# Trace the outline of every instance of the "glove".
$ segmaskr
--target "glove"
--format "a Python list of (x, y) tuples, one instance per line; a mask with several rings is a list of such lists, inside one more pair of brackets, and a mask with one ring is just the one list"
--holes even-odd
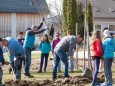
[(5, 65), (9, 65), (9, 61), (8, 63), (6, 60)]

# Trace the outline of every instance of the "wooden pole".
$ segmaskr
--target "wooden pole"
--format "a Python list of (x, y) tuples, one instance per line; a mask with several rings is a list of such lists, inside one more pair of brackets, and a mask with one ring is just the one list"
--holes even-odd
[[(78, 70), (78, 44), (76, 44), (76, 64)], [(76, 22), (76, 37), (78, 35), (77, 26), (78, 26)]]

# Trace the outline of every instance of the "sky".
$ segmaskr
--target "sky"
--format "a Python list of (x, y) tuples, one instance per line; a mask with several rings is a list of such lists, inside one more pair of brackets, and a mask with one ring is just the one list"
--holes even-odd
[(50, 11), (56, 15), (58, 15), (58, 11), (61, 12), (62, 4), (62, 0), (46, 0), (47, 3), (49, 7)]

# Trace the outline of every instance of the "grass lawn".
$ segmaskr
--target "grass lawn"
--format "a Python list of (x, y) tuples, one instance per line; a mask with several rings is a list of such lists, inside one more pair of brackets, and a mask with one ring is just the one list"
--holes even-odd
[[(40, 74), (37, 73), (38, 69), (36, 67), (35, 69), (31, 69), (30, 73), (31, 71), (31, 74), (35, 77), (33, 78), (29, 78), (25, 77), (23, 73), (24, 73), (23, 67), (22, 70), (22, 78), (23, 80), (34, 81), (43, 80), (50, 79), (51, 81), (52, 77), (52, 67), (53, 69), (52, 65), (52, 61), (49, 61), (47, 69), (47, 72), (45, 73), (38, 73)], [(38, 61), (36, 62), (40, 61), (37, 59), (40, 59), (40, 53), (36, 52), (32, 52), (32, 62), (33, 66), (34, 66), (38, 67), (36, 65), (40, 66), (39, 65), (39, 63), (37, 64), (34, 62)], [(3, 81), (7, 80), (8, 79), (12, 79), (13, 78), (12, 74), (9, 74), (8, 71), (8, 67), (6, 66), (4, 66), (4, 70)], [(69, 72), (69, 75), (72, 76), (80, 75), (83, 73), (81, 71), (77, 70), (76, 69), (73, 73)], [(113, 69), (112, 73), (113, 71), (113, 84), (114, 82), (113, 86), (115, 86), (115, 63), (113, 63), (112, 71)], [(8, 54), (4, 54), (6, 60), (8, 60), (7, 55)], [(57, 73), (59, 74), (63, 74), (63, 69), (61, 73)], [(86, 84), (88, 85), (84, 85), (86, 86), (90, 86), (90, 84)], [(48, 57), (51, 57), (52, 56), (50, 52), (50, 56)]]

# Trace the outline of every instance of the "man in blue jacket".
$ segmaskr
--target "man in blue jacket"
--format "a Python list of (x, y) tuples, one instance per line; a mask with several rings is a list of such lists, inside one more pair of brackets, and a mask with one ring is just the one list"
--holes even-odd
[(3, 45), (7, 48), (9, 52), (8, 53), (9, 58), (9, 62), (12, 68), (12, 64), (13, 60), (14, 62), (14, 71), (13, 68), (11, 69), (13, 70), (14, 78), (14, 80), (18, 80), (21, 79), (21, 72), (22, 60), (24, 56), (24, 50), (21, 44), (13, 38), (12, 37), (8, 37), (3, 40)]
[[(32, 26), (30, 30), (29, 28), (26, 32), (25, 40), (24, 43), (23, 48), (24, 46), (25, 56), (25, 66), (24, 71), (25, 69), (24, 73), (25, 71), (25, 76), (28, 76), (29, 78), (33, 77), (30, 75), (29, 69), (30, 71), (31, 57), (31, 51), (34, 45), (35, 38), (35, 34), (39, 34), (45, 31), (47, 29), (38, 30), (42, 27), (43, 23), (41, 23), (38, 27), (36, 26)], [(44, 22), (44, 19), (41, 21)]]
[(2, 47), (3, 40), (4, 39), (0, 38), (0, 86), (2, 86), (2, 78), (3, 74), (2, 65), (6, 64), (5, 63), (5, 60), (4, 60)]

